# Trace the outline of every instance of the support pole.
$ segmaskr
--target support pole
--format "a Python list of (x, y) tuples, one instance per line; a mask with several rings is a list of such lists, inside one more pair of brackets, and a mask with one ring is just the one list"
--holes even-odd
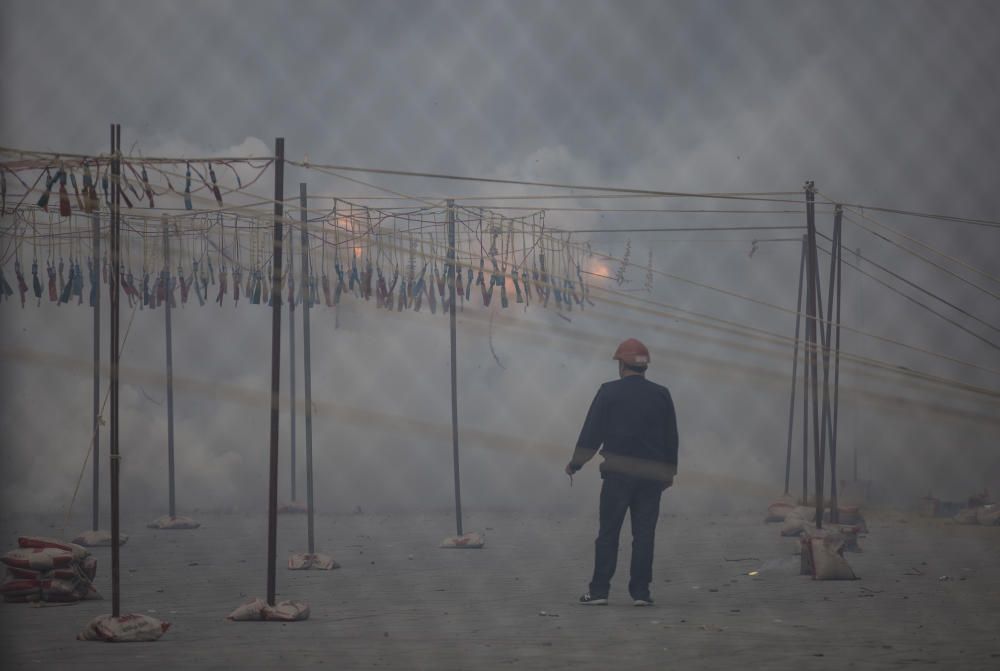
[(808, 242), (807, 265), (808, 282), (807, 301), (807, 342), (810, 373), (813, 434), (816, 515), (815, 522), (817, 528), (822, 528), (823, 514), (823, 463), (820, 451), (820, 425), (818, 392), (817, 301), (819, 291), (818, 256), (816, 249), (816, 237), (814, 204), (815, 192), (814, 182), (808, 181), (805, 185), (807, 217), (807, 234)]
[[(294, 316), (295, 299), (294, 294), (290, 292), (288, 311), (289, 353), (290, 416), (290, 493), (291, 501), (297, 501), (296, 477), (297, 473), (296, 458), (296, 382), (295, 331), (295, 321)], [(289, 284), (293, 285), (293, 246), (294, 236), (290, 234), (287, 240), (288, 250), (288, 276)]]
[(456, 297), (455, 276), (455, 216), (454, 201), (448, 198), (447, 203), (448, 259), (448, 276), (450, 335), (451, 393), (452, 431), (455, 503), (457, 535), (463, 535), (460, 478), (458, 430), (457, 391), (456, 313), (455, 308)]
[(166, 370), (167, 433), (168, 449), (168, 478), (169, 500), (169, 515), (172, 519), (176, 516), (175, 493), (174, 423), (173, 398), (172, 332), (170, 299), (172, 295), (170, 288), (170, 254), (168, 222), (165, 213), (162, 217), (164, 265), (162, 273), (162, 284), (166, 298), (164, 306), (165, 320)]
[(793, 364), (788, 425), (786, 455), (784, 489), (784, 494), (788, 495), (790, 486), (790, 471), (795, 404), (799, 342), (800, 333), (803, 283), (806, 247), (806, 239), (803, 235), (801, 247), (796, 316), (795, 336), (793, 356)]
[(300, 183), (301, 258), (300, 269), (300, 285), (302, 289), (302, 310), (304, 358), (305, 429), (306, 471), (307, 523), (308, 553), (315, 553), (314, 542), (313, 475), (311, 371), (310, 310), (312, 297), (311, 292), (309, 259), (308, 255), (309, 245), (307, 227), (307, 183)]
[(120, 274), (121, 253), (120, 244), (120, 163), (121, 129), (119, 123), (111, 126), (111, 173), (111, 240), (112, 286), (110, 304), (110, 452), (111, 544), (112, 612), (113, 617), (120, 617), (120, 556), (119, 489), (120, 456), (119, 451), (119, 362)]
[[(93, 381), (93, 429), (92, 436), (93, 444), (92, 467), (93, 472), (92, 491), (92, 530), (97, 531), (99, 527), (99, 502), (100, 438), (100, 301), (101, 291), (98, 280), (95, 296), (93, 322), (93, 356), (94, 360)], [(100, 213), (96, 206), (91, 216), (92, 222), (92, 242), (94, 267), (97, 268), (97, 277), (100, 278)], [(83, 198), (90, 199), (89, 193), (85, 193)]]
[(834, 522), (839, 522), (838, 508), (837, 449), (839, 409), (839, 389), (840, 339), (842, 271), (842, 206), (838, 204), (835, 209), (834, 237), (837, 241), (835, 247), (836, 257), (830, 261), (835, 264), (836, 276), (835, 299), (836, 303), (835, 322), (833, 404), (832, 424), (830, 442), (831, 480), (831, 515)]
[(269, 475), (267, 558), (267, 582), (266, 589), (267, 603), (273, 606), (275, 602), (277, 508), (278, 466), (280, 363), (281, 313), (283, 208), (284, 158), (284, 138), (276, 138), (275, 143), (275, 180), (272, 277), (272, 354), (270, 426)]

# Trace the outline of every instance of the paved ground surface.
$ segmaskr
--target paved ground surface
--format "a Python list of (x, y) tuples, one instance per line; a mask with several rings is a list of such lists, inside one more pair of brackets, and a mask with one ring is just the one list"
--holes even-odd
[[(625, 589), (628, 548), (624, 542), (610, 607), (583, 607), (574, 603), (589, 577), (595, 521), (590, 514), (569, 518), (472, 511), (465, 526), (487, 533), (485, 550), (440, 550), (435, 545), (452, 530), (450, 515), (322, 516), (317, 518), (318, 549), (333, 553), (344, 567), (334, 572), (292, 572), (279, 567), (278, 597), (308, 600), (312, 619), (297, 624), (224, 622), (225, 613), (250, 596), (263, 596), (265, 585), (264, 516), (198, 515), (204, 526), (196, 531), (156, 531), (143, 528), (145, 520), (129, 519), (122, 527), (134, 535), (123, 549), (123, 611), (145, 612), (170, 620), (174, 625), (158, 643), (120, 645), (74, 641), (90, 617), (110, 611), (110, 600), (57, 607), (0, 604), (0, 658), (3, 668), (143, 669), (408, 668), (445, 669), (498, 668), (733, 668), (745, 665), (763, 669), (889, 668), (1000, 669), (1000, 528), (965, 527), (894, 514), (870, 517), (871, 534), (863, 540), (864, 554), (849, 557), (861, 581), (817, 583), (798, 575), (791, 542), (778, 536), (777, 526), (761, 524), (761, 515), (674, 516), (663, 514), (657, 541), (655, 608), (632, 608)], [(0, 539), (11, 548), (18, 533), (58, 534), (59, 521), (21, 518), (0, 521)], [(305, 545), (305, 517), (281, 516), (278, 556)], [(110, 598), (109, 548), (97, 549), (99, 589)]]

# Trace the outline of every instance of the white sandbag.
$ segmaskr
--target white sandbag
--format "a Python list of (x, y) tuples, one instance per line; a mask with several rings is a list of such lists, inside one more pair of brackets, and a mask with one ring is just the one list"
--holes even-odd
[(292, 601), (282, 601), (273, 606), (266, 606), (263, 612), (263, 619), (269, 621), (278, 621), (285, 622), (300, 621), (308, 619), (310, 615), (310, 608), (308, 604), (304, 602)]
[(0, 557), (0, 561), (8, 566), (21, 569), (27, 569), (44, 572), (57, 568), (69, 567), (74, 561), (73, 554), (68, 551), (55, 548), (22, 548), (9, 551)]
[(71, 553), (74, 560), (79, 561), (91, 555), (86, 548), (74, 543), (45, 537), (26, 536), (18, 537), (18, 545), (22, 548), (52, 548), (62, 550)]
[(158, 640), (170, 627), (170, 623), (143, 614), (133, 613), (115, 617), (108, 615), (102, 615), (91, 620), (86, 629), (76, 636), (78, 640), (116, 642), (146, 642)]
[(1000, 504), (988, 504), (976, 509), (976, 517), (978, 524), (986, 526), (996, 526), (1000, 525)]
[(0, 593), (6, 602), (14, 602), (37, 601), (41, 599), (41, 580), (38, 578), (21, 578), (12, 576), (8, 576), (0, 585)]
[(764, 523), (770, 523), (783, 522), (788, 514), (795, 509), (795, 502), (789, 497), (784, 497), (771, 503), (768, 507), (768, 512)]
[(780, 533), (783, 536), (798, 536), (807, 531), (807, 520), (798, 509), (792, 509), (785, 517)]
[(277, 511), (278, 513), (287, 514), (306, 514), (308, 511), (308, 506), (302, 502), (293, 501), (291, 502), (283, 503), (278, 506)]
[(234, 621), (258, 621), (263, 619), (263, 612), (267, 605), (263, 600), (256, 598), (239, 606), (228, 615), (226, 619)]
[(857, 577), (843, 556), (843, 540), (836, 533), (822, 537), (812, 537), (810, 541), (814, 571), (814, 580), (855, 580)]
[(967, 525), (979, 524), (978, 517), (978, 508), (964, 508), (957, 513), (953, 518), (956, 523)]
[(295, 601), (281, 601), (274, 606), (270, 606), (262, 600), (258, 598), (241, 605), (228, 615), (227, 619), (234, 621), (275, 621), (288, 622), (308, 619), (310, 612), (308, 603)]
[[(103, 547), (112, 545), (112, 535), (109, 531), (99, 530), (90, 530), (80, 534), (71, 542), (84, 547)], [(119, 546), (124, 545), (129, 538), (128, 534), (119, 533)]]
[(320, 570), (331, 570), (340, 568), (340, 565), (329, 555), (318, 553), (294, 553), (289, 556), (288, 567), (291, 570), (307, 570), (311, 569)]
[(189, 517), (181, 516), (170, 516), (169, 515), (158, 518), (146, 526), (149, 528), (158, 529), (195, 529), (200, 527), (200, 523)]
[(458, 549), (462, 548), (475, 549), (482, 548), (485, 543), (485, 538), (483, 534), (476, 532), (469, 532), (459, 536), (449, 537), (443, 540), (440, 546), (442, 548), (453, 548)]

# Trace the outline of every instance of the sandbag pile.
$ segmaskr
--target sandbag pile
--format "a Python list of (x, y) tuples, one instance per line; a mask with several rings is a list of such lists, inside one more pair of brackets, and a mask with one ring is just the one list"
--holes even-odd
[(119, 642), (148, 642), (158, 640), (172, 624), (146, 615), (133, 613), (115, 617), (108, 615), (99, 616), (90, 621), (86, 629), (77, 635), (77, 640), (90, 641)]
[(1000, 504), (992, 503), (982, 505), (975, 507), (964, 508), (957, 513), (953, 519), (957, 524), (992, 526), (1000, 526)]
[(293, 553), (289, 556), (288, 565), (288, 570), (307, 570), (311, 569), (320, 570), (333, 570), (341, 567), (330, 555), (319, 553)]
[(101, 599), (92, 583), (96, 574), (96, 559), (82, 546), (53, 539), (37, 537), (19, 537), (17, 549), (9, 551), (1, 558), (6, 570), (6, 576), (0, 587), (0, 592), (6, 602), (73, 602), (85, 599)]
[(167, 515), (159, 518), (148, 524), (146, 528), (161, 529), (195, 529), (200, 527), (200, 523), (189, 517), (181, 516), (171, 516)]
[(783, 497), (771, 503), (768, 507), (767, 515), (765, 518), (765, 523), (771, 523), (784, 522), (788, 513), (792, 512), (796, 506), (793, 498), (789, 496), (783, 496)]
[(286, 622), (306, 620), (310, 614), (310, 608), (307, 603), (295, 601), (283, 601), (271, 606), (261, 599), (257, 598), (239, 606), (226, 617), (232, 621), (277, 621)]

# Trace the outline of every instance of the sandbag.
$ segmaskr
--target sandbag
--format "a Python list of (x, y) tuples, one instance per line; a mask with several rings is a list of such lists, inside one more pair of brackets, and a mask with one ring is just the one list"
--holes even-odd
[(978, 508), (964, 508), (957, 513), (953, 518), (956, 523), (967, 525), (979, 524), (978, 517)]
[(280, 621), (284, 622), (299, 621), (308, 619), (310, 615), (310, 608), (307, 603), (295, 601), (285, 601), (277, 603), (274, 607), (266, 606), (263, 612), (264, 619), (270, 621)]
[(764, 523), (771, 523), (782, 522), (785, 520), (788, 513), (792, 512), (795, 508), (794, 502), (788, 499), (780, 499), (771, 503), (768, 507), (768, 512)]
[(477, 532), (470, 532), (459, 536), (455, 536), (444, 539), (439, 547), (443, 548), (482, 548), (485, 543), (485, 536)]
[(18, 538), (18, 545), (22, 548), (52, 548), (62, 550), (71, 553), (74, 560), (79, 561), (91, 555), (90, 552), (85, 548), (75, 543), (62, 541), (55, 539), (43, 537), (24, 536)]
[(68, 551), (55, 548), (27, 548), (23, 547), (6, 552), (0, 559), (6, 566), (21, 569), (29, 569), (37, 571), (49, 571), (55, 568), (62, 568), (69, 567), (74, 561), (73, 554)]
[(195, 529), (200, 527), (200, 523), (189, 517), (181, 516), (172, 516), (167, 515), (159, 518), (148, 524), (146, 528), (161, 529), (172, 529), (176, 530), (189, 529)]
[(807, 520), (798, 509), (792, 509), (785, 517), (780, 533), (783, 536), (798, 536), (807, 531)]
[(288, 514), (304, 514), (308, 512), (308, 506), (302, 502), (293, 501), (286, 503), (280, 504), (277, 509), (277, 513)]
[(288, 567), (291, 570), (307, 570), (311, 569), (322, 570), (331, 570), (340, 568), (340, 565), (329, 555), (318, 553), (294, 553), (289, 556)]
[[(72, 540), (73, 543), (85, 547), (103, 547), (112, 545), (112, 536), (110, 532), (101, 530), (90, 530), (82, 533)], [(119, 546), (124, 545), (129, 538), (128, 534), (119, 533)]]
[(288, 622), (308, 619), (310, 612), (310, 606), (304, 602), (292, 601), (279, 602), (274, 606), (270, 606), (261, 599), (256, 598), (238, 607), (226, 617), (232, 621), (279, 621)]
[(78, 640), (116, 642), (146, 642), (158, 640), (170, 627), (170, 623), (143, 614), (131, 613), (116, 618), (110, 615), (102, 615), (91, 620), (86, 629), (76, 636)]
[(813, 576), (815, 580), (855, 580), (857, 577), (843, 556), (843, 539), (834, 533), (823, 537), (811, 537), (810, 542), (810, 547), (814, 569)]
[(976, 519), (978, 524), (986, 526), (1000, 526), (1000, 504), (988, 504), (976, 509)]
[(0, 584), (0, 594), (2, 594), (5, 601), (12, 602), (36, 601), (41, 599), (41, 580), (37, 578), (19, 578), (9, 577)]

